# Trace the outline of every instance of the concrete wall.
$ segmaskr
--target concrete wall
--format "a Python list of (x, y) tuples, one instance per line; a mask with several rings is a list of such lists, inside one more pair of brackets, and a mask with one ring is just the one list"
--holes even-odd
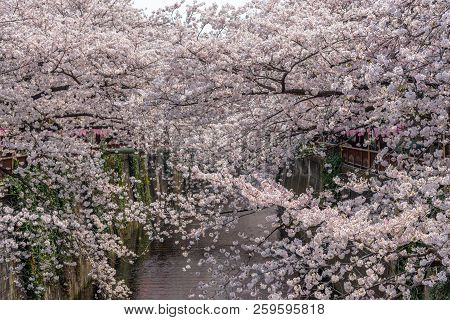
[(304, 192), (308, 187), (312, 187), (315, 191), (319, 191), (323, 189), (322, 180), (322, 175), (323, 163), (321, 159), (312, 157), (307, 157), (309, 158), (296, 159), (292, 165), (290, 169), (292, 175), (288, 175), (289, 170), (285, 169), (281, 175), (280, 183), (287, 188), (292, 190), (296, 194), (300, 194)]
[[(63, 276), (60, 283), (45, 288), (44, 299), (93, 299), (95, 288), (93, 288), (89, 277), (89, 273), (91, 269), (88, 262), (84, 259), (80, 258), (75, 267), (66, 267), (63, 272)], [(299, 194), (305, 191), (307, 187), (311, 187), (317, 190), (321, 190), (322, 186), (321, 177), (322, 167), (322, 163), (320, 159), (312, 158), (304, 158), (295, 161), (290, 170), (292, 173), (291, 177), (287, 175), (288, 170), (282, 171), (280, 182), (288, 188)], [(156, 199), (156, 191), (163, 192), (172, 191), (179, 192), (184, 180), (176, 175), (172, 177), (175, 181), (171, 191), (168, 182), (159, 172), (155, 172), (154, 167), (161, 166), (163, 159), (159, 156), (149, 156), (145, 162), (145, 170), (148, 175), (148, 184), (147, 186), (151, 199)], [(148, 240), (142, 228), (139, 224), (135, 223), (129, 225), (127, 228), (119, 231), (119, 235), (128, 248), (136, 252), (140, 251), (148, 245)], [(11, 265), (0, 264), (0, 299), (19, 299), (20, 295), (14, 283), (15, 279), (11, 272)], [(112, 256), (110, 258), (111, 265), (115, 266), (119, 277), (125, 280), (129, 286), (131, 279), (131, 266), (116, 257)], [(137, 169), (132, 167), (131, 154), (118, 155), (122, 158), (123, 169), (122, 174), (126, 182), (129, 184), (130, 172)], [(133, 196), (130, 189), (129, 195)]]
[[(91, 267), (86, 259), (79, 258), (76, 266), (72, 267), (68, 266), (64, 268), (59, 282), (46, 287), (43, 296), (44, 299), (92, 299), (94, 296), (94, 288), (91, 282), (89, 274), (91, 270)], [(4, 263), (0, 265), (0, 300), (26, 298), (21, 293), (15, 283), (15, 276), (11, 273), (12, 266)], [(131, 223), (124, 229), (115, 232), (119, 235), (128, 248), (136, 252), (148, 242), (142, 226), (136, 223)], [(133, 164), (130, 154), (113, 155), (117, 157), (122, 164), (122, 171), (121, 173), (125, 183), (131, 186), (130, 181), (130, 172), (137, 168), (131, 168)], [(120, 278), (124, 278), (126, 281), (129, 274), (130, 265), (112, 254), (109, 258), (111, 265), (115, 267)], [(144, 161), (145, 164), (143, 170), (149, 172), (147, 161)], [(129, 195), (134, 196), (130, 186)], [(150, 182), (144, 188), (151, 188)], [(155, 194), (154, 190), (152, 190), (151, 194)], [(161, 180), (158, 177), (157, 181)]]

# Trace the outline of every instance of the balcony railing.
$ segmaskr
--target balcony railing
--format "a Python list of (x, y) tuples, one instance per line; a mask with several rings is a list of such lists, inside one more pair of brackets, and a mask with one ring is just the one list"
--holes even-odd
[(374, 167), (374, 161), (379, 151), (367, 149), (343, 145), (340, 145), (340, 153), (344, 163), (351, 166), (359, 168), (370, 169)]
[[(378, 154), (378, 151), (367, 148), (359, 148), (348, 145), (340, 145), (339, 148), (341, 157), (344, 163), (345, 164), (353, 167), (365, 169), (369, 169), (384, 170), (385, 168), (380, 163), (375, 164), (375, 159)], [(396, 161), (396, 157), (385, 156), (383, 159), (389, 164), (395, 165)], [(449, 152), (449, 144), (445, 144), (447, 145), (442, 145), (443, 157), (447, 159)], [(418, 160), (417, 161), (420, 161), (420, 157)]]
[(17, 154), (14, 152), (7, 154), (2, 157), (0, 157), (0, 178), (2, 178), (4, 174), (4, 172), (7, 172), (12, 170), (18, 165), (25, 164), (26, 160), (26, 156)]

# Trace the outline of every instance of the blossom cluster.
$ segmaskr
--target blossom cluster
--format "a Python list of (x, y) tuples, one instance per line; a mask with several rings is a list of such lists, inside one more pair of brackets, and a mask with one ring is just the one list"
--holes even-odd
[[(448, 1), (362, 0), (256, 0), (240, 7), (178, 4), (145, 16), (126, 0), (90, 0), (76, 1), (4, 0), (0, 5), (0, 154), (15, 152), (26, 155), (26, 165), (6, 173), (0, 188), (0, 263), (11, 265), (24, 297), (45, 297), (45, 289), (64, 275), (63, 269), (83, 259), (90, 264), (90, 275), (101, 298), (126, 298), (131, 293), (117, 275), (110, 256), (132, 259), (136, 253), (126, 247), (118, 232), (134, 222), (142, 226), (153, 242), (176, 236), (190, 264), (189, 251), (202, 236), (212, 242), (200, 264), (209, 265), (219, 292), (229, 292), (232, 298), (243, 297), (345, 299), (407, 299), (425, 295), (427, 290), (447, 282), (450, 267), (448, 235), (448, 145), (450, 13)], [(280, 184), (280, 178), (302, 149), (323, 157), (327, 141), (341, 142), (368, 134), (384, 140), (373, 168), (364, 172), (343, 173), (334, 179), (335, 190), (307, 190), (298, 196)], [(108, 167), (104, 156), (113, 145), (147, 154), (148, 178), (126, 178), (128, 173)], [(218, 239), (235, 228), (246, 214), (264, 214), (269, 207), (278, 209), (266, 217), (267, 223), (256, 236), (241, 232), (229, 247), (215, 250)], [(85, 138), (91, 132), (107, 141), (99, 142)], [(139, 195), (145, 184), (152, 184), (151, 202), (147, 191)], [(203, 282), (201, 290), (214, 285)]]

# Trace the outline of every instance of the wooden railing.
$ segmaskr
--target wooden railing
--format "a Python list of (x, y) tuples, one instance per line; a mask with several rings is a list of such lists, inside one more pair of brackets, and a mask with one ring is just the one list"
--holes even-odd
[(379, 151), (354, 147), (350, 146), (346, 146), (340, 145), (340, 154), (342, 159), (345, 164), (355, 167), (360, 168), (371, 169), (374, 165), (374, 161)]
[[(375, 164), (375, 159), (378, 153), (378, 150), (372, 150), (368, 148), (359, 148), (346, 145), (339, 146), (341, 158), (345, 164), (354, 167), (358, 168), (369, 169), (384, 170), (386, 168), (379, 164)], [(388, 162), (386, 163), (394, 164), (397, 162), (395, 157), (386, 156), (382, 159)], [(449, 152), (448, 153), (449, 144), (442, 146), (443, 153), (443, 157), (447, 159)]]
[(10, 152), (12, 153), (7, 154), (2, 157), (0, 157), (0, 179), (4, 176), (4, 172), (8, 172), (14, 169), (16, 165), (25, 164), (26, 160), (26, 156), (17, 154), (14, 152)]

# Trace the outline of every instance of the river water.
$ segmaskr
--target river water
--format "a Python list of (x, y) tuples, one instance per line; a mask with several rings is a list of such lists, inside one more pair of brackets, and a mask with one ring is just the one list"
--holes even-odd
[[(184, 269), (187, 263), (181, 249), (173, 242), (180, 239), (173, 239), (163, 243), (153, 244), (148, 254), (141, 259), (132, 270), (128, 282), (133, 292), (133, 299), (155, 299), (159, 300), (168, 299), (187, 299), (192, 295), (198, 294), (197, 285), (200, 281), (206, 282), (214, 281), (206, 266), (198, 267), (196, 262), (204, 256), (204, 248), (211, 245), (211, 239), (205, 238), (198, 242), (197, 247), (190, 251), (189, 257), (191, 258), (190, 269)], [(304, 192), (309, 185), (316, 190), (321, 189), (321, 162), (305, 159), (296, 161), (292, 169), (292, 176), (283, 180), (283, 185), (292, 190), (297, 194)], [(268, 209), (240, 218), (236, 228), (231, 232), (222, 236), (211, 254), (214, 255), (222, 247), (231, 245), (233, 241), (238, 239), (237, 235), (240, 231), (250, 236), (265, 236), (264, 229), (269, 229), (271, 224), (266, 221), (267, 216), (275, 213), (275, 209)], [(215, 297), (222, 299), (230, 298), (225, 292)], [(279, 237), (279, 233), (271, 234), (271, 239)], [(214, 294), (214, 287), (209, 289), (208, 295)]]
[[(184, 300), (199, 292), (197, 286), (200, 281), (206, 282), (213, 281), (211, 274), (207, 271), (208, 266), (198, 266), (197, 261), (202, 258), (205, 252), (204, 248), (211, 245), (211, 240), (207, 238), (200, 240), (194, 249), (190, 250), (189, 257), (191, 260), (190, 269), (184, 269), (187, 264), (186, 259), (182, 254), (183, 251), (174, 243), (175, 239), (153, 245), (148, 255), (139, 261), (132, 272), (131, 287), (133, 291), (133, 299), (151, 299), (164, 300), (177, 299)], [(260, 236), (264, 236), (264, 227), (270, 227), (270, 223), (265, 220), (267, 216), (275, 213), (274, 209), (267, 209), (256, 213), (242, 217), (235, 229), (223, 235), (210, 253), (214, 255), (220, 248), (232, 245), (232, 242), (237, 239), (238, 232), (245, 232), (249, 237)], [(215, 296), (215, 288), (213, 286), (207, 290), (207, 296), (213, 296), (214, 294), (216, 299), (230, 299), (226, 292)], [(276, 231), (270, 238), (280, 237)]]

